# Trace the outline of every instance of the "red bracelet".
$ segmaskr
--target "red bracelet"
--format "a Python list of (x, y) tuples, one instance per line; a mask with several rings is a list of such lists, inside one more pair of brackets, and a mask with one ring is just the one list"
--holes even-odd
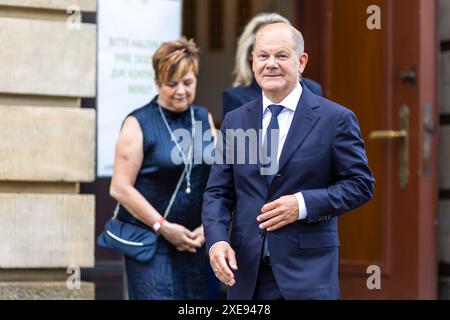
[(158, 221), (153, 224), (152, 229), (155, 234), (159, 234), (160, 228), (161, 228), (163, 224), (166, 220), (164, 217), (161, 217)]

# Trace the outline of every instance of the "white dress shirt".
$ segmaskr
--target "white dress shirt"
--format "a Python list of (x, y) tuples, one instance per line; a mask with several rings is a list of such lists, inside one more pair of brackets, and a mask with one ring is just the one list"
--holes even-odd
[[(271, 111), (267, 108), (273, 104), (280, 105), (284, 107), (278, 116), (279, 133), (277, 161), (279, 162), (280, 156), (293, 120), (296, 109), (302, 93), (302, 88), (299, 82), (294, 90), (284, 99), (279, 103), (274, 103), (263, 94), (263, 112), (262, 127), (263, 141), (265, 141), (266, 134), (271, 118)], [(299, 220), (307, 218), (307, 211), (302, 193), (298, 191), (295, 195), (297, 199), (299, 210)]]

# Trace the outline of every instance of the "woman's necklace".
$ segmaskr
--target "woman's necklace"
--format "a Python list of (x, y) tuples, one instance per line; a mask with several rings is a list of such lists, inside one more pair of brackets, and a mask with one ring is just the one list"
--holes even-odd
[(191, 175), (193, 164), (193, 147), (195, 132), (195, 120), (193, 108), (189, 107), (190, 111), (192, 127), (191, 144), (190, 144), (187, 157), (174, 135), (169, 125), (160, 105), (158, 104), (160, 114), (171, 137), (182, 156), (182, 159), (185, 166), (186, 176), (186, 182), (187, 186), (186, 189), (186, 193), (191, 194)]

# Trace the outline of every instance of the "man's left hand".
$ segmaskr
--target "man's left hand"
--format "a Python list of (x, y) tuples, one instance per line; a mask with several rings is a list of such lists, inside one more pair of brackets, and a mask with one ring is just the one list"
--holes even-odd
[(261, 223), (260, 226), (261, 229), (267, 229), (267, 231), (274, 231), (283, 227), (288, 224), (295, 222), (299, 219), (299, 209), (297, 199), (295, 195), (286, 195), (288, 196), (283, 196), (271, 202), (264, 205), (261, 209), (261, 214), (257, 217), (257, 221)]

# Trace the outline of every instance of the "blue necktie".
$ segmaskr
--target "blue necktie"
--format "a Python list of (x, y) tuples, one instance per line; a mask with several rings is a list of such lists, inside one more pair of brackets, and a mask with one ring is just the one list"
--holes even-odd
[[(280, 114), (284, 107), (280, 105), (271, 105), (268, 107), (272, 114), (270, 122), (266, 132), (265, 138), (265, 142), (263, 146), (265, 150), (264, 154), (267, 158), (265, 162), (270, 161), (263, 166), (268, 167), (273, 166), (277, 162), (279, 133), (279, 125), (277, 117)], [(275, 176), (276, 172), (272, 174), (266, 174), (267, 181), (270, 185)], [(272, 144), (272, 139), (273, 137), (276, 143)], [(272, 151), (272, 145), (274, 148)]]
[[(279, 130), (278, 115), (280, 114), (284, 107), (280, 105), (271, 105), (268, 107), (272, 114), (270, 122), (266, 132), (265, 145), (266, 150), (265, 154), (267, 155), (268, 159), (272, 159), (273, 155), (273, 161), (278, 162), (277, 156), (278, 154)], [(267, 236), (267, 232), (264, 232), (263, 249), (263, 257), (268, 256), (269, 254), (268, 249)], [(275, 173), (271, 175), (266, 175), (266, 178), (269, 184), (270, 185), (274, 178), (276, 174)], [(272, 131), (273, 129), (273, 137), (275, 140), (273, 151), (272, 148)], [(270, 167), (270, 161), (268, 165)]]

